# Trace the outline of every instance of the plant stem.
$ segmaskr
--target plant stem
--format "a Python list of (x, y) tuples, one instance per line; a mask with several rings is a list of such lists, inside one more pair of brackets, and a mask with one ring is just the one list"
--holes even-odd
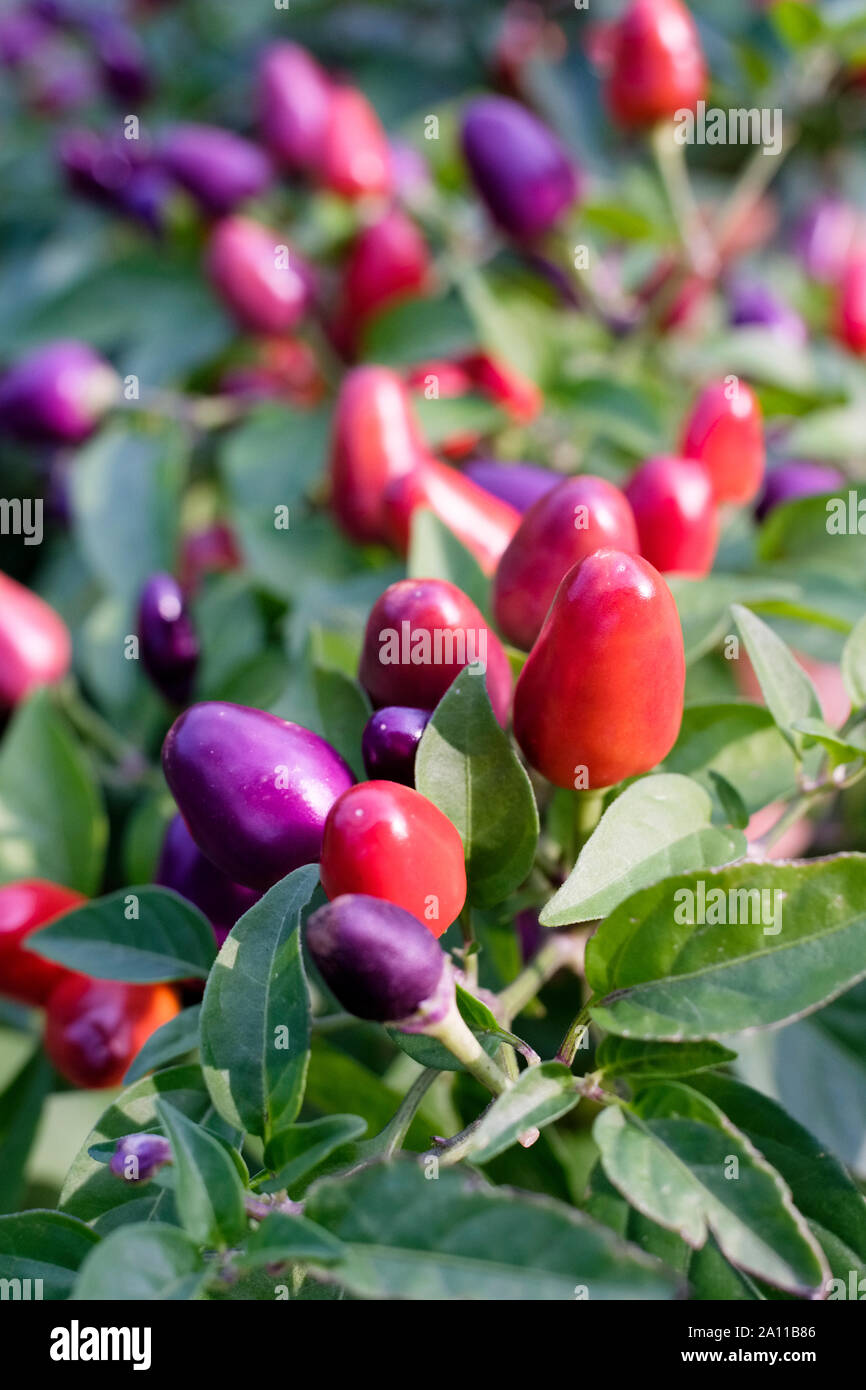
[(438, 1024), (425, 1027), (426, 1036), (435, 1038), (443, 1044), (486, 1089), (496, 1096), (509, 1088), (512, 1083), (510, 1079), (485, 1051), (460, 1014), (455, 1000), (445, 1018)]
[(498, 996), (500, 1018), (504, 1025), (510, 1027), (511, 1022), (531, 1001), (545, 983), (555, 975), (560, 968), (570, 963), (577, 969), (582, 958), (582, 951), (589, 928), (582, 928), (578, 931), (554, 932), (520, 974)]
[(462, 956), (463, 971), (468, 985), (471, 989), (477, 984), (478, 976), (478, 968), (477, 947), (472, 924), (470, 907), (467, 902), (461, 911), (459, 920), (464, 944)]
[(570, 1068), (573, 1064), (575, 1056), (589, 1027), (589, 1008), (592, 1000), (588, 1000), (571, 1024), (561, 1044), (556, 1056), (556, 1060), (561, 1061)]
[(657, 123), (651, 133), (651, 144), (656, 163), (671, 209), (681, 243), (691, 269), (700, 276), (709, 278), (717, 271), (718, 263), (716, 249), (692, 190), (685, 157), (685, 146), (676, 139), (673, 125), (668, 119)]
[(384, 1158), (389, 1158), (401, 1148), (412, 1121), (427, 1091), (441, 1073), (436, 1068), (425, 1068), (416, 1078), (391, 1120), (379, 1136), (380, 1140), (384, 1141), (381, 1152)]
[(347, 1027), (358, 1024), (358, 1019), (354, 1016), (344, 1012), (335, 1012), (331, 1014), (324, 1014), (313, 1018), (312, 1025), (314, 1032), (325, 1034), (338, 1031)]

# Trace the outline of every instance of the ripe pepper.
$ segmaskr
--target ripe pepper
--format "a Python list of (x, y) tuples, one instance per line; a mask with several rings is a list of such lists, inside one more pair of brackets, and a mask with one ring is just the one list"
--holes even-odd
[(83, 1089), (98, 1089), (118, 1085), (132, 1061), (153, 1032), (177, 1014), (180, 1007), (176, 992), (165, 984), (139, 985), (72, 975), (58, 985), (51, 994), (46, 1005), (45, 1049), (54, 1066), (70, 1082)]
[(411, 471), (394, 479), (386, 489), (384, 507), (390, 540), (401, 554), (406, 554), (409, 547), (412, 518), (416, 510), (422, 507), (431, 510), (475, 556), (484, 572), (491, 575), (519, 524), (520, 515), (510, 504), (492, 496), (453, 467), (429, 456), (419, 460)]
[(640, 128), (670, 117), (681, 109), (694, 109), (706, 92), (707, 82), (706, 67), (695, 23), (687, 7), (679, 0), (634, 0), (613, 30), (609, 53), (610, 65), (606, 86), (607, 103), (612, 116), (619, 125), (629, 128)]
[(517, 683), (514, 705), (514, 734), (530, 764), (556, 785), (566, 788), (604, 788), (651, 769), (667, 755), (676, 739), (682, 718), (685, 678), (684, 642), (674, 599), (663, 579), (644, 558), (605, 548), (587, 558), (566, 574)]
[(325, 892), (332, 901), (344, 894), (364, 894), (389, 901), (413, 914), (436, 937), (440, 937), (460, 913), (466, 898), (466, 878), (463, 846), (457, 829), (433, 803), (412, 788), (385, 781), (369, 781), (352, 787), (335, 801), (325, 823), (321, 860), (321, 881)]
[(552, 228), (578, 196), (579, 180), (575, 166), (557, 137), (539, 118), (519, 103), (506, 97), (484, 96), (471, 102), (465, 112), (462, 130), (463, 153), (476, 188), (494, 220), (508, 234), (520, 240), (532, 240)]
[(281, 264), (279, 248), (286, 244), (282, 235), (244, 216), (231, 215), (217, 223), (211, 236), (207, 256), (208, 273), (217, 292), (241, 327), (260, 333), (279, 333), (291, 329), (305, 314), (311, 299), (311, 278), (309, 270), (294, 250), (290, 248), (286, 264)]
[(494, 713), (502, 726), (507, 723), (511, 692), (511, 672), (506, 652), (474, 603), (457, 586), (440, 579), (403, 580), (390, 585), (375, 603), (368, 618), (358, 676), (376, 706), (398, 705), (432, 711), (463, 668), (477, 662), (486, 668), (485, 678)]
[(68, 673), (71, 660), (71, 639), (66, 625), (57, 613), (40, 597), (0, 571), (0, 708), (11, 708), (26, 697), (35, 687), (59, 681)]
[(79, 443), (91, 434), (119, 395), (120, 383), (114, 369), (85, 343), (64, 339), (36, 349), (12, 365), (0, 379), (0, 428), (22, 439)]
[(199, 661), (199, 644), (183, 593), (177, 581), (170, 574), (155, 574), (148, 579), (140, 596), (138, 614), (138, 631), (142, 664), (155, 687), (170, 701), (177, 704), (185, 704), (190, 698)]
[(49, 881), (38, 879), (27, 879), (0, 886), (0, 993), (27, 1004), (42, 1006), (54, 988), (72, 973), (62, 966), (38, 956), (25, 945), (39, 929), (86, 901), (80, 893)]
[(677, 572), (694, 576), (703, 576), (711, 570), (718, 545), (719, 523), (710, 478), (704, 466), (695, 460), (666, 456), (646, 460), (633, 475), (626, 489), (626, 496), (631, 504), (637, 526), (641, 554), (661, 573)]
[(709, 384), (700, 395), (684, 425), (681, 446), (682, 456), (700, 460), (708, 471), (716, 501), (743, 504), (752, 501), (759, 491), (764, 474), (765, 450), (761, 408), (751, 388), (735, 377)]
[(511, 644), (528, 651), (537, 637), (561, 580), (571, 567), (603, 545), (635, 553), (638, 549), (638, 535), (631, 507), (622, 492), (606, 479), (585, 475), (563, 479), (557, 486), (543, 495), (526, 513), (496, 569), (492, 592), (492, 606), (497, 627)]
[(340, 525), (354, 539), (360, 542), (382, 542), (388, 539), (385, 512), (385, 493), (390, 482), (413, 469), (427, 450), (414, 416), (408, 391), (399, 375), (390, 368), (364, 365), (349, 371), (343, 379), (334, 414), (330, 461), (330, 475), (333, 510)]

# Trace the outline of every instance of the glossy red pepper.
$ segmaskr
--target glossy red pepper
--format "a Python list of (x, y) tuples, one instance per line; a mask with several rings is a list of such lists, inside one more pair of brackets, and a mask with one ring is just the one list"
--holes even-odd
[(661, 573), (677, 572), (701, 577), (711, 571), (718, 544), (719, 525), (712, 487), (706, 468), (696, 460), (667, 456), (647, 460), (635, 473), (626, 488), (626, 496), (631, 504), (638, 530), (641, 554)]
[(457, 586), (440, 579), (404, 580), (392, 584), (374, 604), (367, 623), (358, 677), (377, 707), (397, 705), (432, 711), (463, 668), (477, 661), (486, 667), (486, 683), (494, 712), (501, 725), (507, 724), (511, 692), (511, 674), (508, 660), (503, 647), (474, 603)]
[(577, 563), (603, 546), (637, 553), (638, 536), (631, 508), (623, 493), (610, 481), (586, 474), (562, 480), (528, 509), (497, 567), (492, 588), (493, 613), (498, 629), (511, 644), (528, 651), (537, 637), (563, 576)]
[(342, 528), (358, 542), (386, 542), (389, 538), (385, 509), (385, 492), (390, 482), (412, 470), (427, 451), (416, 420), (405, 384), (396, 372), (386, 367), (367, 365), (350, 370), (343, 379), (334, 413), (330, 466), (333, 511)]
[(362, 230), (350, 250), (343, 274), (340, 335), (349, 345), (353, 345), (363, 324), (382, 309), (401, 300), (422, 295), (429, 289), (431, 280), (431, 261), (426, 241), (414, 221), (399, 207), (393, 207), (376, 221)]
[(433, 803), (412, 788), (385, 781), (369, 781), (349, 789), (334, 804), (325, 823), (321, 862), (321, 882), (329, 900), (348, 893), (359, 893), (386, 900), (408, 910), (438, 938), (458, 916), (467, 895), (463, 846), (457, 829)]
[(849, 257), (838, 282), (835, 316), (835, 332), (840, 341), (855, 353), (861, 355), (866, 354), (866, 252)]
[(54, 683), (68, 674), (71, 660), (71, 641), (67, 627), (58, 614), (40, 597), (0, 571), (0, 707), (13, 707), (39, 685)]
[(564, 788), (602, 788), (647, 771), (667, 755), (676, 740), (682, 717), (685, 677), (683, 637), (675, 601), (660, 574), (642, 557), (603, 548), (573, 568), (564, 578), (543, 627), (517, 682), (514, 705), (514, 733), (529, 763), (553, 783)]
[(175, 991), (165, 984), (139, 985), (75, 975), (63, 981), (50, 995), (46, 1007), (45, 1048), (52, 1063), (65, 1078), (82, 1089), (97, 1089), (119, 1085), (127, 1069), (150, 1035), (179, 1012), (180, 1005)]
[(492, 496), (454, 468), (434, 458), (421, 458), (412, 471), (396, 479), (388, 486), (385, 496), (385, 515), (390, 539), (400, 553), (408, 553), (412, 518), (418, 507), (428, 508), (472, 551), (485, 573), (491, 575), (520, 523), (520, 514), (510, 504)]
[(389, 195), (392, 185), (390, 150), (385, 133), (374, 109), (362, 92), (352, 87), (335, 87), (331, 95), (321, 148), (321, 159), (315, 171), (321, 184), (346, 198), (355, 199), (370, 195)]
[(87, 900), (79, 892), (42, 879), (27, 879), (0, 886), (0, 993), (22, 1002), (36, 1006), (42, 1006), (53, 989), (72, 973), (62, 966), (42, 958), (27, 947), (33, 944), (31, 937), (41, 928)]
[(702, 461), (708, 472), (716, 501), (744, 504), (753, 500), (760, 490), (764, 475), (765, 449), (761, 408), (751, 388), (737, 377), (731, 377), (706, 386), (684, 424), (681, 447), (682, 456)]
[(614, 119), (620, 125), (631, 128), (647, 126), (673, 115), (681, 109), (694, 109), (707, 90), (707, 71), (697, 30), (688, 8), (679, 0), (634, 0), (614, 29), (610, 46), (610, 67), (606, 89), (607, 104)]
[(243, 328), (262, 333), (279, 333), (292, 328), (306, 312), (311, 299), (311, 278), (309, 269), (293, 249), (288, 248), (282, 235), (247, 217), (232, 215), (221, 220), (214, 229), (208, 249), (208, 273), (214, 286), (232, 314)]

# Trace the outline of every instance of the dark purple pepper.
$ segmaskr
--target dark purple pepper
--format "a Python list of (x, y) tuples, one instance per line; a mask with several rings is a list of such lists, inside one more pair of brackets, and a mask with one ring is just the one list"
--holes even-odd
[(579, 189), (577, 170), (556, 135), (525, 107), (507, 97), (489, 96), (472, 101), (465, 112), (462, 131), (463, 151), (475, 185), (495, 221), (509, 234), (519, 239), (531, 239), (550, 229), (577, 198)]
[(109, 1163), (110, 1171), (117, 1177), (130, 1182), (148, 1182), (163, 1165), (172, 1162), (171, 1145), (165, 1137), (152, 1133), (142, 1132), (126, 1136), (118, 1141)]
[(154, 685), (168, 700), (178, 704), (186, 703), (191, 695), (199, 658), (199, 642), (178, 581), (168, 574), (155, 574), (147, 581), (140, 596), (138, 612), (138, 631), (142, 664)]
[(369, 778), (395, 782), (408, 786), (414, 786), (414, 768), (416, 752), (425, 728), (431, 717), (431, 711), (399, 706), (388, 706), (375, 711), (365, 726), (362, 737), (362, 757)]
[(562, 481), (562, 475), (542, 467), (528, 463), (507, 464), (494, 460), (475, 460), (466, 464), (461, 471), (487, 492), (511, 505), (522, 514), (537, 500)]
[(538, 909), (527, 908), (516, 914), (514, 924), (520, 946), (521, 958), (524, 964), (528, 963), (539, 949), (547, 934), (546, 930), (539, 923)]
[(137, 34), (127, 25), (102, 15), (86, 24), (94, 39), (96, 55), (104, 87), (109, 96), (122, 104), (137, 105), (150, 95), (152, 85), (145, 50)]
[(162, 143), (161, 152), (164, 166), (177, 182), (193, 195), (205, 210), (215, 216), (230, 212), (241, 203), (262, 193), (272, 182), (273, 170), (269, 157), (255, 144), (231, 131), (210, 125), (178, 125), (168, 132)]
[(59, 143), (58, 156), (69, 186), (77, 193), (101, 205), (113, 208), (137, 220), (156, 233), (162, 229), (165, 211), (171, 192), (171, 183), (144, 142), (102, 137), (88, 129), (73, 129), (64, 133)]
[(199, 849), (179, 812), (172, 819), (167, 828), (154, 881), (159, 885), (172, 889), (194, 905), (207, 917), (213, 927), (217, 943), (221, 945), (236, 921), (258, 901), (261, 895), (258, 891), (235, 882), (222, 873)]
[(264, 891), (297, 867), (319, 860), (324, 822), (333, 803), (355, 780), (347, 764), (327, 742), (311, 731), (260, 710), (223, 702), (204, 702), (192, 706), (175, 721), (163, 745), (163, 766), (168, 784), (195, 841), (208, 858), (235, 881)]
[(391, 902), (361, 894), (344, 894), (314, 913), (307, 922), (306, 943), (322, 978), (342, 1006), (357, 1017), (383, 1023), (406, 1023), (430, 1000), (424, 1012), (428, 1022), (436, 1022), (447, 1013), (455, 992), (448, 960), (431, 933), (415, 916)]
[(778, 297), (771, 288), (761, 283), (752, 281), (738, 281), (729, 289), (729, 321), (736, 326), (759, 326), (768, 328), (785, 336), (788, 341), (798, 345), (805, 345), (808, 339), (808, 330), (805, 322), (797, 312)]
[(760, 522), (776, 507), (783, 503), (810, 496), (829, 493), (846, 484), (846, 475), (840, 470), (831, 466), (807, 461), (789, 461), (777, 465), (767, 474), (763, 491), (755, 508), (755, 516)]
[(92, 433), (118, 394), (119, 379), (111, 366), (85, 343), (72, 340), (62, 340), (34, 350), (16, 363), (0, 379), (0, 428), (24, 439), (79, 443)]

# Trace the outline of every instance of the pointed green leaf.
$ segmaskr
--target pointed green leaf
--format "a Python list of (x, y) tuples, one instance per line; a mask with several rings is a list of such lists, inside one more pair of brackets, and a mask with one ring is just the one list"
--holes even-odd
[(553, 1061), (526, 1068), (510, 1089), (495, 1099), (484, 1113), (471, 1135), (468, 1145), (462, 1149), (462, 1156), (471, 1163), (482, 1164), (488, 1162), (518, 1141), (521, 1134), (530, 1129), (541, 1128), (564, 1115), (578, 1103), (579, 1098), (574, 1077), (564, 1064)]
[(131, 1224), (109, 1234), (82, 1266), (74, 1291), (75, 1301), (178, 1301), (195, 1299), (203, 1289), (208, 1273), (195, 1242), (183, 1231), (175, 1227), (157, 1224)]
[(41, 1292), (32, 1291), (30, 1297), (57, 1300), (68, 1298), (73, 1288), (76, 1272), (92, 1249), (100, 1243), (98, 1235), (77, 1218), (53, 1210), (32, 1210), (0, 1217), (0, 1272), (4, 1279), (42, 1280)]
[(175, 1197), (181, 1222), (193, 1240), (201, 1246), (229, 1246), (243, 1237), (247, 1224), (244, 1202), (244, 1188), (236, 1163), (221, 1142), (165, 1100), (159, 1100), (156, 1107), (159, 1120), (172, 1147), (175, 1181)]
[(747, 608), (735, 603), (731, 605), (731, 610), (738, 627), (768, 707), (780, 730), (799, 748), (801, 739), (791, 732), (793, 724), (800, 719), (821, 718), (821, 706), (812, 683), (788, 647), (776, 633)]
[(188, 1054), (198, 1050), (201, 1005), (193, 1005), (166, 1022), (150, 1036), (125, 1074), (124, 1085), (130, 1085), (141, 1077), (170, 1063), (175, 1063)]
[(712, 802), (706, 791), (688, 778), (669, 772), (643, 778), (629, 787), (610, 805), (582, 850), (571, 874), (540, 914), (541, 924), (552, 927), (604, 917), (634, 892), (672, 874), (694, 868), (724, 864), (744, 853), (745, 839), (739, 832), (711, 826)]
[(40, 930), (32, 948), (42, 955), (73, 969), (101, 978), (141, 983), (181, 980), (191, 977), (205, 979), (216, 955), (213, 928), (201, 912), (172, 890), (151, 885), (121, 889), (71, 911)]

